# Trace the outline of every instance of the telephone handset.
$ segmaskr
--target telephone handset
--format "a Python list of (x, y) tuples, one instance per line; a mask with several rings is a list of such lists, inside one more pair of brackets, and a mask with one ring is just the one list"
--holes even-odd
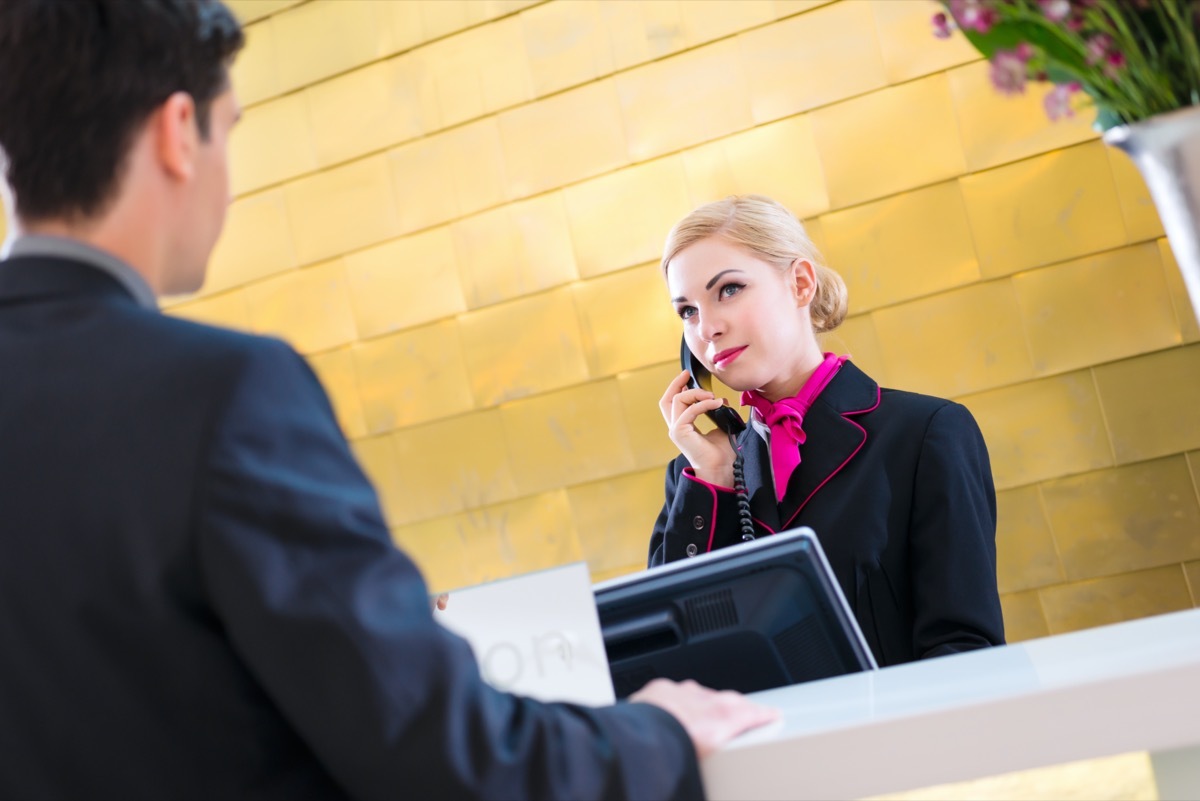
[[(712, 382), (710, 372), (690, 350), (687, 345), (686, 340), (681, 340), (681, 368), (689, 372), (688, 388), (697, 388), (712, 392)], [(726, 405), (706, 413), (716, 426), (726, 433), (735, 436), (741, 433), (745, 428), (745, 423), (736, 411)]]
[[(743, 541), (751, 541), (755, 539), (754, 528), (743, 471), (743, 457), (737, 443), (737, 436), (746, 429), (746, 424), (734, 409), (724, 406), (706, 413), (716, 426), (728, 436), (730, 445), (736, 455), (733, 467), (740, 526)], [(690, 350), (684, 338), (681, 342), (681, 368), (689, 372), (688, 388), (712, 391), (711, 373)]]

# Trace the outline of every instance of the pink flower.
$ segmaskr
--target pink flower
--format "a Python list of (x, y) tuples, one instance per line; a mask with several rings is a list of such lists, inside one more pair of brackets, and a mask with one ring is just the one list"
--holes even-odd
[(1065, 24), (1067, 29), (1072, 32), (1079, 32), (1084, 27), (1084, 21), (1082, 17), (1078, 16), (1073, 16), (1068, 18)]
[(1023, 62), (1028, 62), (1034, 54), (1033, 48), (1027, 41), (1019, 43), (1014, 52), (1019, 59)]
[(1092, 66), (1104, 59), (1112, 43), (1110, 37), (1104, 34), (1099, 34), (1090, 38), (1087, 42), (1087, 63)]
[(985, 35), (998, 20), (998, 16), (994, 10), (984, 5), (983, 0), (950, 0), (950, 9), (953, 16), (963, 28), (975, 30)]
[(932, 22), (934, 30), (933, 33), (936, 38), (944, 39), (949, 38), (952, 34), (952, 27), (946, 14), (939, 12), (933, 16)]
[(997, 50), (991, 59), (990, 74), (990, 79), (995, 88), (1005, 94), (1020, 94), (1024, 92), (1026, 79), (1026, 64), (1014, 50)]
[(1041, 8), (1046, 17), (1052, 21), (1061, 22), (1067, 18), (1071, 10), (1071, 5), (1069, 0), (1039, 0)]
[(1076, 81), (1066, 84), (1058, 85), (1045, 96), (1043, 104), (1048, 117), (1053, 121), (1075, 116), (1070, 102), (1073, 94), (1082, 88)]
[(1110, 77), (1114, 77), (1126, 64), (1126, 59), (1123, 53), (1114, 50), (1108, 53), (1106, 58), (1105, 73)]

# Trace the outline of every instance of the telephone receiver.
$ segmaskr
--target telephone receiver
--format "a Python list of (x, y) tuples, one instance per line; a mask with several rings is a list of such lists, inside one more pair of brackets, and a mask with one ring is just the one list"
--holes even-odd
[[(687, 387), (693, 389), (701, 389), (712, 392), (712, 381), (710, 372), (690, 350), (684, 338), (681, 342), (681, 368), (688, 371), (690, 376)], [(716, 426), (726, 433), (735, 436), (741, 433), (745, 428), (745, 423), (737, 412), (729, 407), (723, 406), (706, 413)]]

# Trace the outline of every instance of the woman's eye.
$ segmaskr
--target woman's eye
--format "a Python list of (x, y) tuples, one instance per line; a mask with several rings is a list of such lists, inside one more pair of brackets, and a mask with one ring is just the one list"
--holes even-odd
[(677, 312), (680, 318), (685, 320), (688, 319), (696, 313), (695, 308), (690, 306), (684, 306), (677, 309)]
[(719, 293), (721, 298), (731, 297), (739, 293), (744, 288), (744, 284), (730, 283), (722, 286)]

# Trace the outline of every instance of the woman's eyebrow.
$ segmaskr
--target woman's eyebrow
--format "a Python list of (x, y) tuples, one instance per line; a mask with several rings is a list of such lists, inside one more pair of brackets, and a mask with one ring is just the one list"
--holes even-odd
[(710, 290), (717, 282), (720, 278), (728, 273), (735, 272), (741, 272), (743, 271), (733, 268), (732, 268), (721, 271), (712, 277), (705, 287), (706, 290)]

